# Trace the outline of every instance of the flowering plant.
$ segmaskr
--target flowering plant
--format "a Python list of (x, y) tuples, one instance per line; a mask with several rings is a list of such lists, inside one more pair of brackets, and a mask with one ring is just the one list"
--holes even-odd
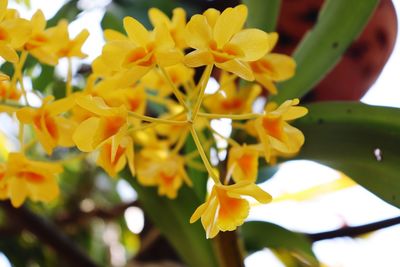
[[(363, 4), (352, 3), (363, 15), (353, 20), (358, 22), (341, 32), (334, 32), (332, 36), (339, 39), (339, 48), (331, 51), (324, 46), (331, 40), (324, 31), (333, 25), (331, 17), (343, 9), (346, 1), (328, 1), (315, 30), (303, 42), (294, 58), (273, 51), (279, 40), (279, 33), (264, 30), (267, 26), (248, 17), (248, 13), (256, 12), (255, 3), (251, 1), (221, 10), (210, 8), (189, 17), (183, 8), (174, 8), (170, 17), (157, 8), (150, 8), (147, 13), (152, 27), (147, 28), (134, 17), (126, 16), (121, 20), (123, 27), (105, 28), (103, 52), (94, 59), (80, 84), (73, 77), (73, 61), (87, 57), (81, 50), (90, 33), (85, 29), (71, 39), (67, 20), (47, 23), (42, 11), (37, 10), (31, 18), (21, 18), (16, 10), (8, 8), (7, 0), (0, 0), (0, 56), (13, 68), (5, 69), (0, 82), (0, 110), (19, 125), (18, 148), (6, 153), (0, 165), (0, 198), (11, 202), (3, 206), (9, 213), (20, 214), (15, 210), (30, 201), (62, 206), (68, 192), (64, 190), (72, 176), (79, 177), (73, 184), (82, 184), (101, 175), (111, 177), (106, 183), (116, 183), (123, 178), (136, 190), (140, 204), (152, 222), (168, 240), (183, 262), (191, 266), (242, 266), (242, 256), (233, 259), (233, 254), (240, 253), (235, 230), (245, 222), (254, 201), (265, 204), (273, 198), (257, 184), (263, 178), (259, 170), (272, 168), (281, 162), (295, 157), (319, 160), (344, 171), (362, 184), (368, 178), (340, 160), (329, 161), (334, 153), (315, 153), (315, 148), (322, 149), (326, 143), (318, 141), (329, 136), (330, 127), (343, 127), (348, 121), (362, 121), (358, 112), (370, 112), (373, 108), (357, 104), (338, 104), (299, 106), (299, 100), (329, 69), (366, 22), (375, 5), (376, 0)], [(47, 71), (54, 72), (54, 66), (64, 59), (68, 67), (63, 86), (39, 83)], [(76, 265), (89, 266), (97, 264), (79, 252), (66, 250), (64, 255)], [(272, 225), (246, 223), (241, 233), (254, 244), (258, 244), (252, 232)], [(314, 255), (308, 248), (299, 251), (303, 259), (310, 267), (319, 265)], [(212, 124), (222, 120), (229, 120), (232, 127), (231, 133), (221, 133)], [(85, 195), (80, 206), (88, 213), (93, 212), (88, 199)], [(372, 122), (389, 128), (397, 125), (380, 120), (380, 115)], [(313, 50), (326, 56), (310, 61), (308, 57)], [(226, 156), (218, 157), (210, 152), (219, 150), (222, 143)], [(40, 66), (40, 76), (35, 80), (31, 66)], [(371, 190), (386, 199), (386, 193), (369, 186)], [(220, 84), (213, 93), (209, 89), (213, 80)], [(32, 103), (31, 94), (37, 94), (39, 105)], [(349, 109), (356, 115), (346, 116), (342, 112)], [(33, 85), (26, 87), (26, 79), (30, 77)], [(231, 250), (226, 247), (228, 240), (233, 240)], [(292, 122), (301, 118), (296, 127)], [(390, 112), (384, 108), (377, 113)], [(337, 116), (329, 117), (335, 109)], [(324, 132), (318, 139), (318, 131)], [(389, 202), (398, 204), (394, 198)], [(306, 150), (301, 151), (306, 141)], [(281, 86), (276, 84), (288, 80)]]

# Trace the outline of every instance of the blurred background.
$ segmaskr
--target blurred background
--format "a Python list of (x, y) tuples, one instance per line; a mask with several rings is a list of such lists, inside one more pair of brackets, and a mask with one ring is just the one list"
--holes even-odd
[[(136, 266), (137, 262), (155, 260), (172, 261), (177, 257), (157, 231), (146, 219), (133, 188), (123, 180), (111, 180), (104, 173), (86, 164), (84, 173), (78, 172), (82, 167), (79, 162), (70, 165), (60, 181), (63, 192), (58, 202), (48, 206), (30, 203), (29, 208), (52, 220), (87, 251), (92, 258), (111, 266)], [(248, 220), (263, 220), (275, 223), (291, 230), (309, 234), (321, 233), (346, 227), (364, 225), (400, 216), (398, 209), (384, 202), (353, 182), (343, 174), (314, 162), (302, 161), (292, 161), (282, 165), (273, 176), (262, 184), (263, 188), (272, 194), (275, 200), (270, 205), (254, 206)], [(304, 101), (345, 100), (360, 100), (366, 104), (400, 107), (399, 83), (400, 45), (396, 42), (398, 25), (396, 16), (400, 11), (400, 0), (382, 0), (375, 14), (360, 38), (354, 42), (335, 69), (306, 97)], [(90, 30), (90, 36), (82, 50), (90, 56), (82, 61), (74, 61), (74, 85), (82, 87), (89, 63), (99, 55), (103, 44), (102, 28), (118, 28), (122, 17), (128, 15), (135, 17), (148, 25), (147, 9), (153, 5), (169, 12), (176, 6), (182, 6), (191, 14), (200, 12), (209, 7), (223, 8), (236, 5), (239, 1), (197, 1), (101, 0), (97, 1), (31, 0), (30, 6), (10, 0), (9, 6), (18, 9), (24, 18), (30, 18), (37, 8), (42, 9), (47, 19), (65, 17), (71, 20), (70, 31), (73, 37), (84, 28)], [(396, 225), (355, 237), (343, 237), (314, 240), (312, 248), (317, 257), (325, 266), (338, 267), (400, 266), (400, 257), (397, 250), (400, 245), (400, 226)], [(22, 225), (1, 212), (0, 230), (0, 266), (57, 266), (58, 260), (53, 251), (24, 229)], [(290, 54), (303, 35), (316, 21), (318, 12), (323, 0), (283, 0), (277, 30), (280, 35), (278, 51)], [(266, 249), (246, 257), (246, 266), (262, 266), (281, 267), (287, 259), (296, 258), (296, 254), (284, 251)], [(0, 115), (0, 154), (4, 156), (7, 152), (17, 149), (17, 127), (9, 117)], [(57, 86), (57, 82), (62, 83), (67, 70), (65, 61), (54, 70), (58, 78), (45, 86)], [(44, 69), (33, 69), (33, 80), (27, 80), (28, 88), (36, 88), (43, 77)], [(223, 135), (230, 135), (230, 122), (225, 120), (214, 123), (216, 129)], [(226, 145), (220, 140), (220, 151), (214, 153), (215, 157), (224, 158)], [(377, 148), (371, 152), (379, 160), (385, 160), (385, 153)], [(29, 93), (30, 103), (41, 105), (36, 95)], [(218, 82), (211, 80), (207, 91), (211, 92), (218, 87)]]

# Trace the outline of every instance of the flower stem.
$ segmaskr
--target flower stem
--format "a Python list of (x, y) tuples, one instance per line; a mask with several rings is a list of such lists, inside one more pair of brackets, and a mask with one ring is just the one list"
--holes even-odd
[(24, 124), (21, 122), (19, 122), (19, 135), (20, 149), (21, 153), (24, 153)]
[(16, 88), (16, 85), (18, 81), (19, 81), (21, 88), (22, 93), (25, 101), (28, 106), (29, 106), (29, 102), (27, 97), (27, 93), (24, 86), (22, 74), (22, 69), (24, 65), (28, 55), (28, 52), (26, 51), (22, 51), (19, 61), (17, 64), (14, 64), (14, 74), (11, 81), (12, 87)]
[(68, 57), (68, 69), (67, 73), (66, 88), (66, 96), (69, 96), (72, 92), (72, 62), (70, 57)]
[(194, 107), (192, 111), (192, 120), (194, 121), (196, 118), (201, 106), (203, 98), (204, 98), (205, 91), (207, 84), (212, 72), (213, 66), (214, 65), (207, 65), (199, 82), (197, 91), (198, 93), (198, 97), (195, 103)]
[(199, 111), (198, 116), (211, 119), (221, 119), (223, 118), (235, 120), (247, 120), (259, 118), (262, 114), (253, 113), (237, 114), (222, 114), (206, 113), (200, 112)]
[(169, 124), (184, 125), (188, 123), (187, 121), (179, 120), (175, 120), (159, 118), (156, 118), (140, 114), (135, 112), (129, 111), (128, 114), (133, 117), (144, 121), (157, 123), (164, 124)]
[(198, 150), (204, 164), (210, 176), (216, 184), (220, 184), (220, 181), (218, 177), (214, 171), (205, 153), (197, 134), (195, 130), (193, 125), (191, 125), (190, 130), (192, 136), (196, 146)]
[(163, 67), (159, 67), (160, 72), (161, 70), (162, 75), (167, 82), (171, 88), (174, 94), (178, 100), (180, 104), (184, 107), (186, 111), (189, 110), (187, 106), (183, 96), (182, 94), (172, 81), (165, 69)]

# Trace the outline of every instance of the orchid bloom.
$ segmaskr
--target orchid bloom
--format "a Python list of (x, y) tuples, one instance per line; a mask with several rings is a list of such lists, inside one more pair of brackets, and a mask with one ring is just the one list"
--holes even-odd
[(261, 203), (267, 203), (273, 200), (271, 196), (256, 185), (248, 181), (242, 181), (232, 185), (227, 185), (215, 184), (212, 189), (211, 193), (206, 202), (199, 206), (190, 218), (190, 223), (194, 223), (201, 218), (202, 225), (206, 231), (207, 238), (212, 238), (216, 236), (219, 231), (230, 231), (234, 230), (239, 226), (243, 224), (248, 215), (250, 207), (248, 201), (242, 198), (244, 196), (249, 196)]
[(246, 80), (254, 80), (254, 76), (248, 62), (255, 61), (263, 57), (270, 48), (269, 35), (265, 32), (258, 29), (242, 29), (247, 18), (247, 7), (244, 5), (239, 5), (233, 8), (227, 8), (220, 15), (219, 11), (212, 9), (207, 10), (203, 15), (195, 15), (191, 18), (186, 27), (186, 43), (195, 50), (185, 56), (184, 63), (190, 67), (196, 67), (214, 64), (219, 68), (229, 72), (233, 73)]
[(57, 146), (70, 147), (74, 145), (72, 138), (72, 134), (76, 127), (76, 123), (73, 121), (59, 115), (70, 110), (74, 104), (74, 98), (71, 97), (62, 99), (55, 101), (53, 96), (49, 96), (44, 99), (41, 107), (36, 109), (37, 108), (26, 107), (17, 111), (17, 117), (21, 123), (33, 125), (34, 131), (40, 143), (43, 147), (48, 155), (52, 155), (53, 149)]
[(34, 201), (41, 201), (48, 202), (54, 200), (59, 194), (59, 188), (55, 177), (60, 174), (63, 170), (61, 165), (54, 163), (48, 163), (30, 160), (20, 153), (10, 153), (4, 170), (4, 164), (3, 167), (3, 171), (0, 170), (0, 187), (2, 190), (6, 190), (7, 194), (1, 195), (10, 199), (13, 206), (17, 207), (21, 206), (27, 197), (31, 198)]

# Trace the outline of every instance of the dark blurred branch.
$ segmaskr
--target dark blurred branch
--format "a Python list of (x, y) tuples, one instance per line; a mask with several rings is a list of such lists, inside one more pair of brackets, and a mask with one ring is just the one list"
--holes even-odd
[(112, 220), (119, 217), (124, 213), (127, 208), (134, 206), (138, 206), (138, 201), (131, 201), (133, 202), (123, 203), (110, 208), (95, 208), (89, 212), (85, 212), (81, 210), (78, 210), (74, 212), (70, 213), (63, 214), (57, 217), (55, 220), (57, 224), (61, 224), (82, 223), (86, 221), (95, 217), (100, 218), (104, 220)]
[(19, 208), (15, 208), (7, 201), (1, 201), (0, 205), (11, 219), (21, 225), (25, 229), (35, 235), (38, 239), (54, 249), (62, 258), (69, 262), (70, 266), (83, 267), (96, 267), (97, 265), (65, 235), (57, 228), (54, 225), (35, 214), (23, 206)]
[(382, 229), (388, 227), (393, 226), (400, 223), (400, 216), (392, 218), (359, 226), (349, 227), (344, 227), (336, 230), (318, 233), (312, 234), (306, 234), (312, 242), (339, 237), (354, 237), (374, 231)]

